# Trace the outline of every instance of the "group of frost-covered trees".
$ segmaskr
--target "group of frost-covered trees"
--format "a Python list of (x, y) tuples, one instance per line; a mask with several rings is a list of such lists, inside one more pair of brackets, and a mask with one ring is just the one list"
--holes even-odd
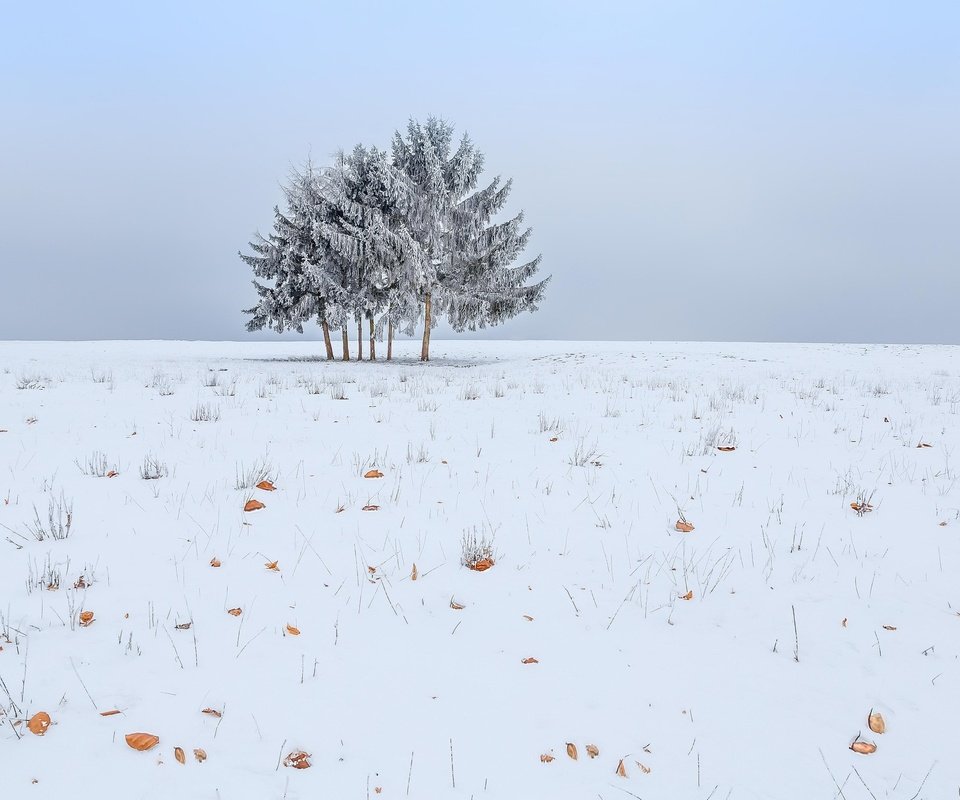
[(512, 185), (497, 178), (478, 189), (484, 158), (467, 135), (455, 142), (453, 125), (432, 117), (424, 125), (411, 119), (404, 134), (396, 131), (390, 152), (358, 145), (350, 153), (340, 153), (330, 167), (318, 168), (308, 161), (283, 187), (286, 207), (274, 209), (273, 231), (249, 244), (253, 254), (239, 254), (253, 270), (259, 300), (249, 313), (248, 329), (303, 330), (303, 322), (315, 319), (322, 328), (327, 358), (334, 359), (331, 331), (341, 331), (343, 360), (350, 360), (349, 331), (357, 325), (357, 359), (363, 358), (363, 339), (369, 337), (369, 359), (376, 359), (376, 341), (387, 337), (387, 359), (391, 359), (394, 331), (410, 336), (423, 324), (421, 360), (429, 360), (430, 332), (442, 315), (455, 331), (474, 330), (497, 324), (526, 310), (535, 310), (549, 278), (529, 283), (538, 271), (540, 256), (524, 262), (520, 258), (532, 231), (523, 225), (523, 214), (500, 218)]

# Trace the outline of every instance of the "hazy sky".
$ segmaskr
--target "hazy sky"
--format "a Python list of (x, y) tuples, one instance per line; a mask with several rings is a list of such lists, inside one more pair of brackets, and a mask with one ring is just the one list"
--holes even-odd
[(249, 270), (235, 255), (257, 229), (268, 231), (282, 176), (310, 153), (317, 162), (358, 141), (384, 146), (409, 116), (442, 115), (470, 134), (487, 154), (488, 170), (515, 178), (512, 208), (525, 208), (552, 284), (540, 311), (497, 328), (494, 335), (512, 338), (960, 342), (960, 2), (579, 2), (513, 2), (141, 3), (4, 3), (0, 27), (0, 339), (152, 338), (244, 339), (242, 308), (254, 304)]

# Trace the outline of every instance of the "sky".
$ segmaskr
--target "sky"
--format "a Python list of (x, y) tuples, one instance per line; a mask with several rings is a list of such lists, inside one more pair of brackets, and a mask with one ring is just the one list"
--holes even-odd
[(913, 342), (960, 344), (960, 2), (603, 2), (482, 2), (246, 3), (236, 1), (196, 3), (4, 3), (0, 41), (0, 339), (277, 339), (273, 332), (246, 333), (242, 311), (256, 302), (250, 272), (237, 256), (257, 230), (268, 232), (284, 176), (308, 157), (320, 163), (358, 142), (384, 147), (410, 117), (442, 116), (470, 135), (486, 155), (487, 173), (515, 180), (509, 210), (523, 209), (534, 230), (529, 253), (543, 255), (542, 272), (554, 276), (540, 309), (481, 335), (514, 339)]

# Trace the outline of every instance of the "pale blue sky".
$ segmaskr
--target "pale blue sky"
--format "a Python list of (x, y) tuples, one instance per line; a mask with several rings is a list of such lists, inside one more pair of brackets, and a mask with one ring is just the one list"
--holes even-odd
[(540, 312), (503, 325), (495, 334), (511, 338), (560, 338), (960, 342), (956, 308), (960, 285), (960, 6), (958, 2), (670, 2), (288, 3), (4, 3), (0, 31), (0, 265), (3, 296), (0, 338), (247, 338), (239, 310), (253, 303), (249, 271), (235, 255), (257, 228), (267, 230), (284, 173), (310, 153), (318, 161), (358, 141), (383, 145), (408, 116), (442, 115), (468, 131), (486, 153), (489, 170), (516, 179), (512, 208), (525, 208), (553, 283)]

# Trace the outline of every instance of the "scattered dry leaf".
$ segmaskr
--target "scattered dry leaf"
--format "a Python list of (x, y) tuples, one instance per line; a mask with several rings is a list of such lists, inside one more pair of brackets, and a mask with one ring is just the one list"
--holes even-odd
[(212, 708), (209, 707), (202, 709), (201, 713), (209, 715), (218, 718), (222, 718), (222, 712)]
[(848, 620), (847, 618), (843, 618), (842, 623), (842, 627), (846, 628), (847, 626)]
[(148, 733), (132, 733), (125, 736), (126, 743), (133, 749), (140, 751), (145, 751), (151, 749), (159, 743), (159, 737)]
[(890, 631), (896, 631), (897, 627), (896, 626), (888, 625), (882, 625), (883, 629)]
[(186, 759), (184, 751), (181, 747), (178, 746), (174, 748), (174, 754), (175, 758), (181, 765), (185, 764)]
[(574, 760), (578, 760), (578, 753), (576, 745), (573, 743), (568, 742), (566, 745), (566, 750), (568, 757)]
[(680, 532), (687, 533), (691, 532), (695, 529), (694, 525), (683, 519), (679, 519), (675, 524), (675, 529)]
[(377, 469), (371, 469), (366, 472), (363, 477), (369, 479), (381, 478), (385, 475)]
[(244, 505), (243, 510), (246, 512), (250, 512), (264, 508), (265, 508), (265, 504), (255, 499), (252, 499), (247, 501)]
[(450, 604), (450, 608), (456, 610), (463, 610), (465, 606), (451, 599)]
[(115, 477), (120, 473), (114, 470), (110, 470), (106, 473), (106, 477), (110, 478)]
[(256, 488), (265, 491), (272, 491), (276, 490), (275, 485), (269, 480), (264, 480), (256, 484)]
[(227, 613), (233, 616), (240, 616), (242, 613), (242, 609), (238, 607), (232, 608), (227, 611)]
[(490, 558), (483, 558), (468, 566), (470, 569), (481, 572), (487, 570), (494, 565), (495, 562)]
[(211, 559), (210, 564), (211, 567), (218, 568), (221, 566), (221, 561), (217, 558), (215, 557)]
[(178, 624), (174, 627), (179, 630), (189, 630), (192, 626), (192, 620), (187, 622)]
[(44, 736), (51, 723), (51, 718), (47, 712), (40, 711), (33, 715), (27, 723), (27, 727), (30, 732), (39, 736)]
[(311, 767), (311, 764), (309, 760), (310, 754), (300, 751), (293, 751), (287, 755), (283, 762), (284, 766), (299, 769), (305, 769)]
[(924, 442), (920, 442), (917, 446), (918, 449), (925, 448), (931, 448), (932, 446), (933, 445)]
[(197, 748), (193, 751), (196, 760), (201, 763), (207, 759), (207, 755), (205, 750), (201, 748)]
[(549, 763), (555, 760), (553, 755), (546, 754), (541, 754), (540, 759), (542, 763)]
[(554, 436), (549, 439), (550, 442), (556, 442), (559, 440), (558, 437)]
[(279, 572), (278, 561), (274, 561), (270, 562), (266, 562), (265, 565), (266, 569)]
[(732, 452), (736, 450), (736, 446), (727, 445), (722, 446), (717, 446), (717, 450), (721, 452)]
[(693, 599), (694, 595), (693, 591), (689, 590), (688, 592), (684, 594), (679, 596), (681, 600), (686, 600), (688, 601)]
[(865, 502), (858, 502), (854, 501), (850, 503), (851, 508), (859, 514), (862, 515), (871, 512), (873, 508), (872, 504)]
[(868, 724), (871, 731), (878, 734), (882, 734), (885, 733), (885, 721), (880, 712), (872, 711), (871, 712), (868, 717)]
[(412, 567), (411, 574), (411, 580), (416, 581), (418, 578), (419, 574), (415, 562)]
[(525, 620), (529, 621), (533, 621), (534, 619), (532, 616), (524, 614), (523, 617)]
[(362, 511), (375, 511), (379, 510), (380, 506), (375, 504), (369, 504), (362, 507)]
[(297, 627), (287, 624), (286, 627), (286, 631), (289, 635), (296, 636), (300, 636), (300, 631)]
[(637, 760), (636, 764), (643, 774), (650, 774), (653, 769), (645, 765), (638, 761)]
[(86, 627), (90, 625), (94, 620), (94, 613), (91, 611), (82, 611), (79, 616), (80, 626)]
[(616, 769), (616, 774), (621, 777), (626, 778), (627, 774), (624, 763), (623, 759), (620, 759), (618, 765)]
[(537, 659), (533, 657), (527, 657), (523, 659), (522, 658), (522, 663), (525, 664), (534, 664), (539, 663), (538, 659)]
[(850, 745), (850, 749), (855, 752), (861, 754), (871, 754), (877, 751), (877, 747), (875, 744), (865, 741), (857, 740)]
[(100, 712), (100, 716), (106, 717), (116, 715), (122, 713), (119, 709), (113, 709), (106, 711)]
[(599, 754), (599, 750), (596, 745), (592, 744), (587, 744), (585, 748), (588, 755), (591, 759), (596, 758)]

